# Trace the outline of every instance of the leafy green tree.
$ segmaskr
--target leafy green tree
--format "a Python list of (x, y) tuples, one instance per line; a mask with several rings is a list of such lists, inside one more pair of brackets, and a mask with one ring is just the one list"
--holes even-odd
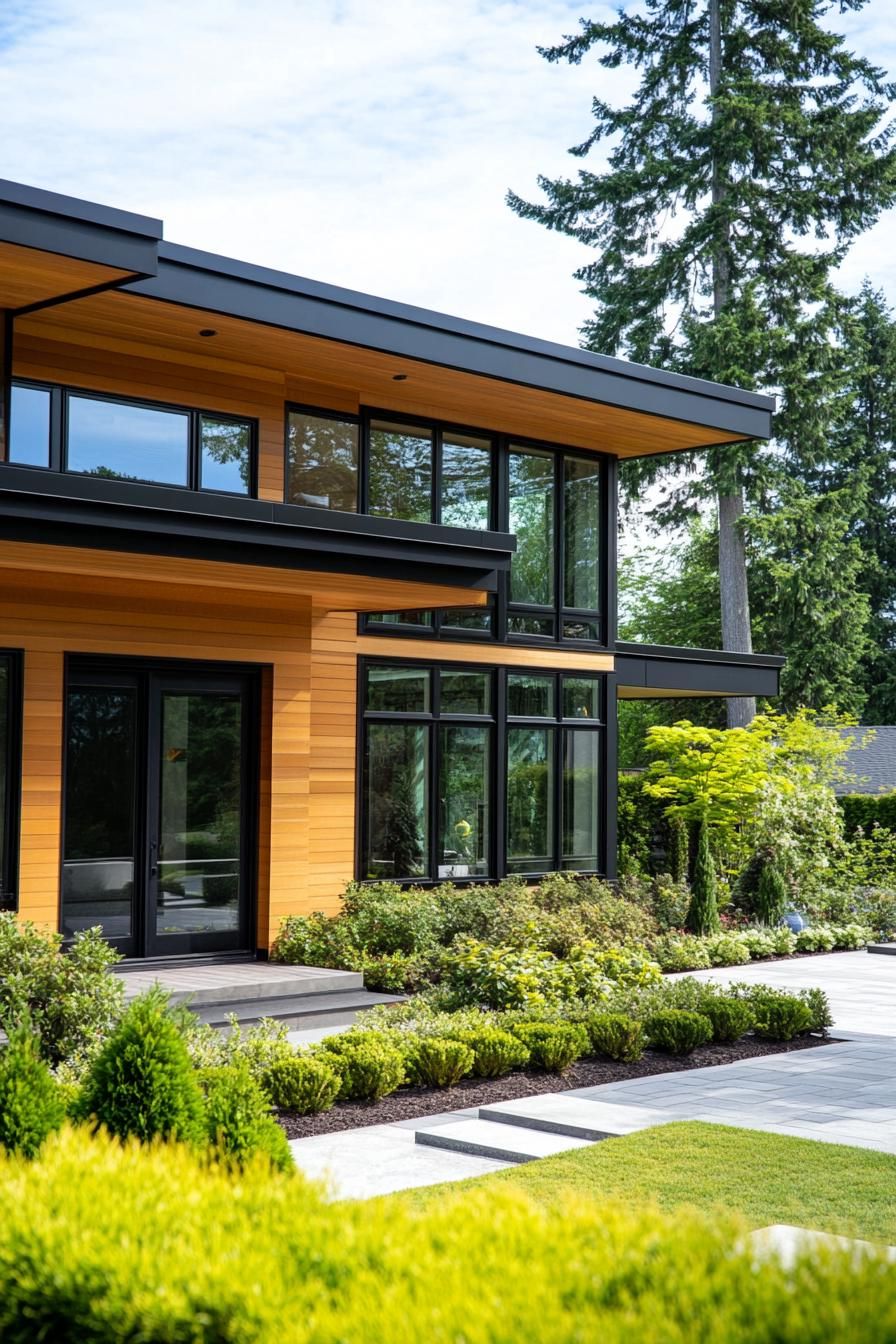
[[(777, 435), (806, 444), (823, 442), (833, 368), (830, 348), (844, 306), (831, 277), (852, 243), (896, 198), (893, 138), (896, 126), (880, 124), (894, 90), (880, 69), (853, 54), (823, 22), (836, 5), (833, 0), (648, 0), (605, 23), (582, 19), (580, 32), (541, 52), (551, 62), (579, 63), (594, 51), (603, 69), (633, 66), (641, 75), (632, 100), (619, 107), (595, 96), (592, 131), (571, 152), (581, 160), (610, 142), (605, 171), (580, 169), (576, 180), (538, 178), (547, 201), (532, 203), (511, 192), (507, 201), (517, 214), (574, 237), (594, 251), (594, 258), (575, 273), (597, 310), (582, 332), (588, 347), (705, 378), (780, 392)], [(702, 455), (702, 474), (688, 477), (683, 498), (689, 508), (698, 494), (715, 498), (719, 523), (719, 564), (723, 647), (740, 651), (752, 648), (743, 520), (747, 493), (761, 483), (767, 460), (753, 444), (728, 445)], [(630, 489), (661, 473), (686, 471), (692, 464), (678, 456), (670, 461), (651, 459), (627, 479)], [(729, 723), (747, 724), (756, 707), (743, 699), (729, 702)], [(861, 10), (867, 0), (839, 0), (839, 12)]]

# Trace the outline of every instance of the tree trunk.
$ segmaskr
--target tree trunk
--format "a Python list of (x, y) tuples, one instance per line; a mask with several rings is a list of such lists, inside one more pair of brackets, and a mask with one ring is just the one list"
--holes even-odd
[[(752, 652), (751, 630), (745, 549), (739, 522), (745, 512), (743, 491), (739, 490), (718, 497), (719, 549), (719, 567), (723, 648), (729, 651)], [(728, 698), (726, 703), (728, 727), (748, 726), (756, 714), (756, 698)]]
[[(751, 653), (752, 647), (746, 554), (739, 522), (745, 511), (743, 488), (735, 482), (730, 488), (720, 489), (718, 497), (720, 598), (723, 650)], [(713, 284), (714, 315), (717, 320), (730, 300), (730, 231), (727, 221), (718, 222), (713, 253)], [(709, 78), (710, 94), (713, 98), (719, 90), (723, 59), (720, 0), (709, 0)], [(728, 727), (747, 726), (756, 714), (755, 698), (727, 699), (726, 701)], [(714, 206), (722, 206), (727, 194), (727, 185), (722, 165), (714, 153), (712, 172), (712, 201)], [(717, 112), (714, 105), (710, 116), (716, 122)]]

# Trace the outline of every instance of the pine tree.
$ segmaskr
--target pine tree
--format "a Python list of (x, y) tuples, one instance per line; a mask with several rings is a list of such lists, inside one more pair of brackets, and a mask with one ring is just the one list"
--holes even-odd
[(671, 874), (674, 881), (683, 882), (687, 880), (689, 861), (689, 829), (687, 824), (681, 817), (674, 817), (668, 822), (670, 839), (669, 848), (669, 859)]
[(697, 846), (692, 884), (692, 895), (686, 918), (686, 927), (695, 934), (702, 935), (718, 932), (720, 928), (715, 868), (710, 849), (707, 821), (703, 820), (698, 825)]
[[(720, 381), (780, 392), (781, 403), (775, 433), (822, 441), (831, 372), (831, 340), (844, 306), (831, 277), (853, 241), (896, 199), (894, 130), (880, 121), (894, 90), (880, 69), (854, 55), (823, 23), (835, 0), (647, 0), (608, 23), (581, 20), (581, 32), (542, 52), (548, 61), (578, 63), (595, 49), (605, 70), (630, 64), (642, 75), (631, 102), (617, 108), (598, 96), (593, 100), (594, 128), (571, 152), (581, 159), (611, 140), (606, 171), (579, 171), (577, 180), (538, 178), (548, 203), (530, 203), (511, 192), (507, 201), (518, 214), (575, 237), (595, 250), (595, 259), (575, 273), (598, 307), (582, 333), (589, 348)], [(752, 645), (743, 524), (745, 496), (761, 478), (768, 458), (754, 445), (729, 445), (702, 455), (702, 471), (672, 501), (673, 508), (710, 494), (717, 503), (723, 648), (748, 652)], [(694, 469), (686, 459), (651, 460), (627, 478), (635, 490), (656, 473)], [(729, 724), (749, 722), (754, 704), (729, 700)], [(837, 0), (838, 11), (859, 11), (867, 0)]]

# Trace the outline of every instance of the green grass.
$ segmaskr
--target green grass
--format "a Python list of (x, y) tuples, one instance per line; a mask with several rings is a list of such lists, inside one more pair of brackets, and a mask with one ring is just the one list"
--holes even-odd
[(384, 1198), (415, 1207), (443, 1201), (451, 1191), (472, 1187), (517, 1187), (547, 1205), (567, 1191), (631, 1205), (653, 1203), (668, 1211), (685, 1206), (740, 1213), (754, 1228), (781, 1222), (896, 1245), (896, 1156), (868, 1150), (698, 1122), (686, 1122), (662, 1126), (472, 1180), (409, 1191)]

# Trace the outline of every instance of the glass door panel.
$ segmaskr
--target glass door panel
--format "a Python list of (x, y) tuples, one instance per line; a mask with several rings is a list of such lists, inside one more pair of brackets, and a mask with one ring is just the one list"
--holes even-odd
[(66, 704), (65, 811), (62, 876), (62, 933), (69, 938), (81, 930), (100, 925), (106, 938), (125, 952), (134, 952), (137, 840), (138, 688), (136, 682), (130, 685), (70, 685)]
[(150, 887), (154, 901), (149, 932), (153, 953), (163, 955), (167, 952), (242, 945), (246, 889), (245, 826), (244, 692), (238, 683), (230, 689), (162, 685), (157, 689), (157, 732), (154, 750), (158, 777), (157, 812), (150, 831)]

